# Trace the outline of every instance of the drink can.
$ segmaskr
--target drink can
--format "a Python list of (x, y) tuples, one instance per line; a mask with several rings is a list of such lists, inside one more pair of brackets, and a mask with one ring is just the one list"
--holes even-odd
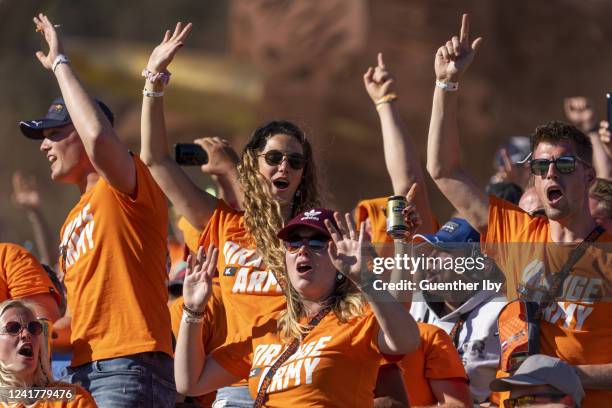
[(404, 221), (403, 212), (407, 205), (406, 197), (399, 195), (395, 196), (388, 197), (387, 207), (386, 230), (388, 234), (394, 238), (402, 238), (407, 230), (407, 226)]

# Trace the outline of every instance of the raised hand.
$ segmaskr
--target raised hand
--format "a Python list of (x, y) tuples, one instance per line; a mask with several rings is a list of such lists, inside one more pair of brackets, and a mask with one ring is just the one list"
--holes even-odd
[(454, 36), (444, 45), (438, 49), (435, 58), (435, 72), (437, 80), (445, 82), (458, 82), (461, 75), (467, 70), (482, 42), (482, 37), (477, 37), (470, 45), (469, 22), (469, 14), (463, 14), (461, 27), (459, 36)]
[(579, 97), (569, 97), (564, 99), (564, 108), (565, 114), (570, 123), (585, 133), (592, 131), (596, 123), (595, 114), (593, 110), (591, 101), (585, 97), (577, 96)]
[(206, 256), (204, 253), (204, 248), (200, 246), (196, 255), (195, 264), (193, 264), (191, 254), (187, 260), (188, 266), (186, 270), (183, 286), (183, 296), (185, 306), (191, 310), (198, 312), (203, 311), (212, 293), (212, 279), (216, 269), (218, 254), (218, 249), (210, 244)]
[(204, 138), (195, 139), (194, 142), (202, 147), (208, 153), (208, 163), (201, 166), (201, 171), (207, 174), (218, 175), (227, 174), (230, 170), (235, 169), (239, 161), (239, 158), (237, 154), (226, 139), (222, 139), (218, 137), (206, 137)]
[(15, 205), (28, 209), (35, 210), (40, 208), (40, 196), (36, 185), (36, 181), (34, 177), (27, 179), (20, 171), (16, 171), (13, 175), (12, 180), (13, 187), (12, 200)]
[(410, 240), (422, 223), (421, 217), (416, 208), (415, 201), (416, 194), (418, 190), (418, 183), (413, 183), (409, 191), (406, 196), (407, 204), (402, 213), (404, 221), (407, 226), (407, 230), (405, 233), (405, 239)]
[(165, 72), (172, 61), (177, 51), (182, 47), (184, 42), (192, 28), (191, 22), (185, 25), (181, 22), (177, 22), (174, 32), (167, 30), (162, 41), (153, 51), (150, 56), (147, 66), (147, 68), (150, 72), (155, 73)]
[(49, 48), (47, 55), (42, 51), (37, 51), (36, 56), (45, 69), (51, 70), (54, 62), (58, 55), (64, 53), (62, 44), (55, 27), (46, 15), (41, 13), (33, 18), (33, 20), (36, 26), (36, 31), (41, 33), (45, 39)]
[(329, 220), (325, 220), (325, 224), (331, 236), (333, 244), (330, 244), (328, 251), (333, 264), (337, 270), (352, 281), (359, 287), (361, 286), (361, 274), (367, 269), (367, 264), (365, 259), (371, 251), (369, 251), (371, 244), (365, 232), (365, 223), (361, 224), (358, 237), (354, 227), (354, 222), (350, 214), (345, 214), (345, 223), (341, 218), (338, 212), (333, 214), (339, 229), (336, 229)]
[(393, 92), (393, 86), (394, 80), (387, 68), (383, 60), (383, 54), (379, 52), (377, 57), (378, 61), (377, 66), (373, 68), (369, 67), (363, 77), (365, 88), (374, 103), (384, 96), (392, 92)]
[(607, 155), (612, 158), (612, 134), (609, 128), (609, 123), (606, 121), (601, 121), (598, 133), (601, 141), (604, 145)]

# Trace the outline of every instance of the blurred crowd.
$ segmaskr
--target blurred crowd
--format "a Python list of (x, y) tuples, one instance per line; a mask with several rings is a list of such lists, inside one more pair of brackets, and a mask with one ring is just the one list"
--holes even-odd
[[(385, 197), (371, 197), (365, 190), (351, 215), (328, 209), (319, 192), (317, 163), (307, 134), (292, 122), (277, 119), (260, 125), (238, 152), (225, 138), (205, 137), (170, 148), (164, 113), (164, 94), (172, 91), (171, 64), (188, 40), (192, 24), (177, 23), (152, 51), (144, 71), (140, 153), (129, 151), (115, 131), (112, 109), (89, 94), (72, 65), (56, 26), (42, 13), (33, 22), (48, 47), (35, 55), (62, 91), (43, 114), (19, 122), (19, 129), (48, 160), (51, 181), (76, 185), (81, 194), (59, 231), (52, 231), (43, 214), (45, 205), (35, 180), (18, 169), (14, 172), (12, 200), (31, 225), (36, 257), (20, 245), (0, 242), (0, 402), (1, 406), (124, 407), (282, 407), (295, 406), (382, 407), (604, 407), (612, 397), (611, 317), (612, 311), (612, 140), (609, 120), (595, 117), (594, 102), (582, 96), (567, 97), (563, 102), (565, 118), (547, 118), (530, 134), (509, 136), (493, 157), (482, 157), (481, 171), (491, 178), (481, 187), (462, 165), (459, 121), (463, 76), (477, 60), (483, 38), (471, 36), (469, 16), (463, 14), (460, 29), (435, 51), (433, 99), (425, 165), (396, 105), (398, 78), (380, 53), (363, 75), (363, 87), (379, 117), (385, 164), (379, 174), (390, 179), (392, 188)], [(398, 257), (418, 254), (444, 260), (484, 257), (486, 267), (478, 274), (440, 267), (409, 273), (393, 267), (380, 278), (370, 269), (374, 257)], [(448, 221), (434, 213), (425, 184), (426, 173), (457, 211)], [(183, 168), (197, 165), (217, 186), (214, 196), (195, 185)], [(72, 397), (15, 397), (14, 390), (65, 389), (73, 390)], [(449, 290), (445, 283), (472, 284), (485, 281), (499, 282), (502, 289)], [(436, 282), (436, 288), (416, 291), (398, 289), (404, 280)]]

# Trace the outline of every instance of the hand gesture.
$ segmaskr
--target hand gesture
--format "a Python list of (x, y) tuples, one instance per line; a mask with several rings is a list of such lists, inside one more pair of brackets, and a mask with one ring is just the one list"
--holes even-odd
[(204, 254), (204, 248), (200, 246), (196, 256), (195, 265), (192, 264), (192, 257), (190, 254), (187, 260), (188, 265), (183, 284), (183, 296), (185, 306), (191, 310), (198, 312), (203, 311), (212, 293), (212, 279), (216, 269), (218, 254), (218, 249), (210, 244), (206, 256)]
[(600, 124), (599, 132), (598, 132), (600, 139), (604, 146), (608, 155), (608, 156), (612, 158), (612, 134), (609, 128), (609, 123), (606, 121), (601, 121)]
[(13, 174), (12, 181), (13, 186), (12, 201), (16, 206), (31, 210), (35, 210), (40, 208), (40, 196), (36, 185), (36, 181), (34, 177), (27, 179), (25, 177), (19, 170)]
[(153, 51), (150, 56), (147, 66), (147, 68), (150, 72), (155, 73), (165, 72), (172, 61), (176, 53), (183, 44), (184, 41), (192, 28), (191, 22), (185, 25), (181, 22), (178, 22), (173, 33), (169, 30), (167, 30), (162, 41)]
[(239, 159), (237, 154), (226, 139), (222, 139), (218, 137), (207, 137), (205, 138), (195, 139), (194, 142), (202, 147), (208, 153), (208, 163), (200, 167), (203, 173), (214, 175), (219, 175), (226, 174), (237, 166)]
[(365, 88), (373, 102), (375, 102), (384, 96), (394, 91), (393, 88), (394, 79), (388, 71), (384, 62), (382, 53), (378, 53), (378, 63), (375, 68), (369, 67), (363, 77)]
[(45, 55), (43, 51), (37, 51), (36, 56), (45, 69), (51, 70), (54, 62), (57, 56), (64, 53), (62, 44), (55, 28), (55, 27), (45, 14), (40, 13), (39, 15), (34, 17), (33, 20), (36, 26), (36, 31), (42, 33), (49, 48), (47, 55)]
[(421, 217), (416, 208), (415, 201), (416, 194), (418, 189), (418, 183), (413, 183), (409, 191), (406, 196), (407, 206), (403, 209), (402, 213), (404, 222), (407, 226), (407, 230), (404, 235), (406, 240), (410, 240), (422, 223)]
[(585, 133), (591, 132), (595, 125), (596, 121), (594, 112), (592, 108), (592, 104), (588, 98), (579, 96), (580, 97), (569, 97), (564, 99), (564, 108), (565, 114), (570, 123)]
[(454, 36), (444, 45), (438, 49), (435, 58), (435, 72), (437, 80), (447, 82), (457, 82), (462, 74), (467, 70), (482, 42), (482, 37), (477, 37), (470, 45), (469, 30), (469, 14), (463, 14), (462, 21), (459, 37)]
[(336, 229), (329, 220), (325, 220), (325, 224), (332, 238), (332, 243), (329, 244), (328, 252), (333, 264), (338, 271), (348, 278), (360, 288), (361, 274), (366, 270), (367, 266), (365, 259), (368, 253), (367, 249), (371, 246), (370, 242), (365, 233), (365, 223), (361, 224), (359, 236), (357, 237), (352, 218), (350, 214), (345, 214), (346, 225), (342, 220), (338, 212), (333, 214), (339, 229)]

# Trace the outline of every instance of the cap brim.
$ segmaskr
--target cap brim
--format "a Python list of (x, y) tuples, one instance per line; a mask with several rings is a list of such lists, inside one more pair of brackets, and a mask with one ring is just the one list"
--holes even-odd
[(327, 237), (331, 238), (328, 230), (314, 225), (305, 223), (303, 224), (299, 223), (295, 223), (287, 226), (282, 229), (277, 233), (277, 237), (282, 240), (286, 240), (290, 238), (297, 229), (302, 228), (306, 228), (314, 230), (319, 232)]
[(35, 140), (39, 140), (44, 139), (43, 130), (53, 128), (62, 127), (73, 122), (68, 121), (63, 121), (51, 119), (41, 119), (37, 120), (22, 121), (19, 123), (20, 129), (24, 136)]
[(490, 384), (490, 389), (497, 392), (508, 391), (512, 390), (513, 386), (516, 385), (522, 386), (527, 385), (543, 385), (548, 384), (546, 381), (535, 378), (525, 374), (521, 374), (506, 378), (501, 378), (494, 380)]
[(435, 246), (439, 245), (434, 234), (416, 234), (414, 235), (413, 236), (413, 241), (418, 243), (419, 242), (426, 242)]

